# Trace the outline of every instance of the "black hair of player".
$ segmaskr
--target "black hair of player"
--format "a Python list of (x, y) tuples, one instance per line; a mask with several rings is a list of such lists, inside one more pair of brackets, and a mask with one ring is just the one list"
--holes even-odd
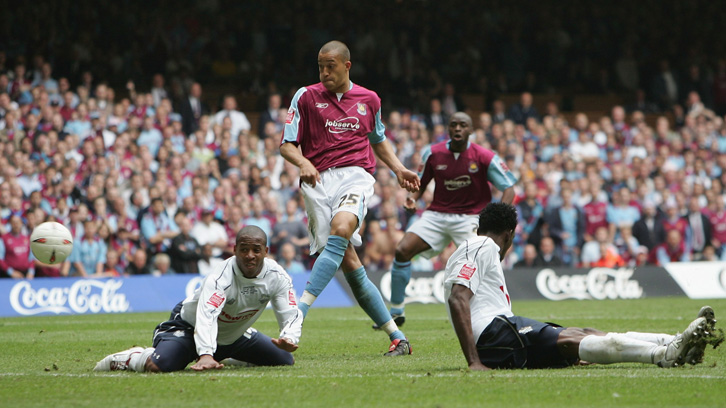
[(483, 211), (479, 214), (479, 225), (477, 233), (480, 234), (484, 234), (488, 232), (498, 234), (514, 230), (517, 225), (517, 215), (516, 208), (510, 204), (499, 202), (494, 202), (487, 205)]
[(244, 227), (236, 234), (236, 238), (235, 243), (238, 245), (243, 238), (251, 238), (256, 239), (262, 242), (266, 245), (267, 241), (267, 236), (265, 232), (260, 228), (256, 226), (250, 225)]

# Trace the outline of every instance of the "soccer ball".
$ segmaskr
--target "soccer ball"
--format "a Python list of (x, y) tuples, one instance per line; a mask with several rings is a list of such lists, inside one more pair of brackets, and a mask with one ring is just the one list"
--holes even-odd
[(33, 254), (37, 260), (45, 264), (54, 265), (65, 261), (70, 254), (73, 248), (73, 238), (70, 231), (63, 225), (57, 222), (50, 221), (39, 224), (32, 232), (30, 238), (30, 247)]

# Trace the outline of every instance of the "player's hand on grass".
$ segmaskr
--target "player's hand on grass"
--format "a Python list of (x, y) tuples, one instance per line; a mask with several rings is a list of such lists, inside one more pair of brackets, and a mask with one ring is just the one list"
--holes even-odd
[(404, 168), (401, 172), (396, 174), (400, 186), (408, 191), (413, 193), (418, 191), (420, 187), (420, 180), (417, 174), (412, 171)]
[(289, 339), (282, 337), (284, 338), (275, 339), (271, 339), (272, 342), (279, 348), (288, 352), (293, 352), (298, 349), (299, 346), (295, 344)]
[(310, 161), (306, 160), (300, 167), (300, 177), (301, 181), (311, 185), (313, 187), (315, 187), (316, 183), (320, 181), (320, 176), (318, 171)]
[(469, 365), (469, 369), (473, 371), (486, 371), (491, 370), (490, 368), (477, 361)]
[(218, 362), (210, 355), (204, 354), (199, 359), (191, 368), (196, 371), (202, 371), (212, 369), (221, 369), (225, 365)]

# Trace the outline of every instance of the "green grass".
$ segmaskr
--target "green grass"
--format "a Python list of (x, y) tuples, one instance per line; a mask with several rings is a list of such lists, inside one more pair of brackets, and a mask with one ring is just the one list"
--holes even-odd
[[(678, 406), (721, 407), (726, 406), (726, 347), (707, 350), (704, 364), (673, 369), (661, 369), (653, 365), (625, 364), (568, 368), (556, 370), (502, 370), (477, 373), (468, 371), (443, 305), (414, 305), (407, 308), (408, 321), (403, 328), (413, 344), (413, 356), (389, 359), (381, 356), (389, 344), (385, 334), (370, 329), (371, 323), (359, 308), (333, 309), (313, 308), (306, 320), (301, 347), (296, 353), (296, 366), (280, 368), (254, 368), (228, 367), (219, 371), (198, 373), (190, 371), (159, 375), (128, 372), (96, 373), (91, 371), (96, 362), (107, 354), (136, 345), (149, 346), (154, 325), (168, 317), (167, 313), (10, 318), (0, 319), (0, 407), (222, 407), (381, 406), (385, 407), (530, 406)], [(627, 301), (516, 302), (514, 312), (520, 315), (570, 326), (586, 326), (608, 331), (634, 330), (673, 333), (684, 329), (703, 304), (710, 304), (722, 318), (726, 313), (726, 299), (704, 301), (662, 298)], [(273, 337), (277, 331), (273, 315), (269, 310), (255, 326)]]

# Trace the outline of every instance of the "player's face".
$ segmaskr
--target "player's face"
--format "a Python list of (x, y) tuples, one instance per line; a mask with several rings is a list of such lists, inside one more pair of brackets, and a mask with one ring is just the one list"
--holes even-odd
[(452, 142), (457, 144), (461, 143), (465, 143), (471, 133), (471, 121), (469, 117), (465, 115), (461, 114), (454, 114), (450, 120), (449, 125), (449, 135)]
[(318, 60), (319, 72), (320, 80), (329, 92), (342, 93), (348, 90), (349, 84), (349, 70), (351, 65), (351, 61), (343, 61), (341, 56), (338, 53), (333, 52), (319, 53)]
[(262, 238), (247, 236), (243, 236), (236, 244), (234, 249), (237, 265), (245, 277), (250, 278), (257, 276), (261, 270), (264, 263), (264, 259), (267, 254), (266, 242)]

